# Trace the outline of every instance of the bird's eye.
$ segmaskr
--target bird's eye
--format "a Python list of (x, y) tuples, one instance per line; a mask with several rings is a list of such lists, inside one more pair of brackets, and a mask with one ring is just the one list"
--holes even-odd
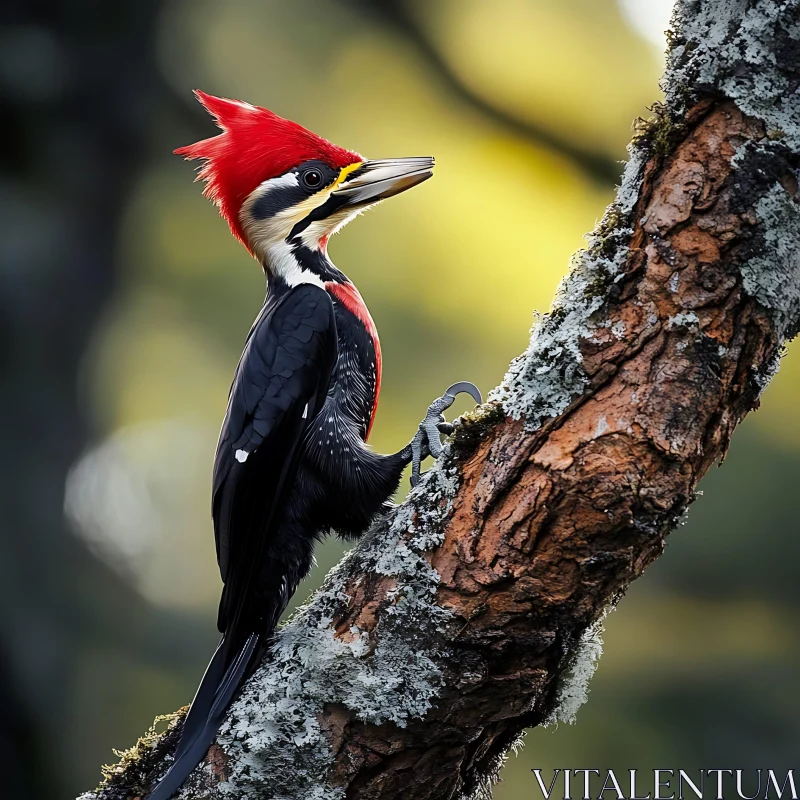
[(323, 180), (321, 172), (316, 169), (308, 169), (302, 173), (301, 180), (306, 187), (313, 188), (319, 187)]

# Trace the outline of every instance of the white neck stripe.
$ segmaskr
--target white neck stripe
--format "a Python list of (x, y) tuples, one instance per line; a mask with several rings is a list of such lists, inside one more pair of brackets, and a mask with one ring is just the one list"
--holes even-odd
[(288, 286), (292, 287), (302, 284), (314, 284), (324, 289), (324, 283), (320, 276), (302, 266), (293, 251), (293, 246), (284, 240), (267, 246), (265, 255), (267, 272), (282, 279)]

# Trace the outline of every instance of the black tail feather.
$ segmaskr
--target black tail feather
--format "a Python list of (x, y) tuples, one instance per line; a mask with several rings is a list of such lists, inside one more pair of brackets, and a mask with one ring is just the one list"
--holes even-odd
[(225, 641), (224, 636), (211, 660), (185, 720), (182, 735), (174, 756), (175, 760), (161, 780), (147, 796), (147, 800), (169, 800), (203, 758), (213, 741), (224, 716), (225, 712), (242, 682), (251, 672), (254, 656), (261, 653), (262, 635), (253, 633), (249, 636), (238, 650), (227, 669), (223, 672)]
[(180, 740), (174, 756), (175, 760), (183, 754), (205, 725), (211, 708), (224, 675), (223, 637), (216, 649), (206, 669), (184, 721)]

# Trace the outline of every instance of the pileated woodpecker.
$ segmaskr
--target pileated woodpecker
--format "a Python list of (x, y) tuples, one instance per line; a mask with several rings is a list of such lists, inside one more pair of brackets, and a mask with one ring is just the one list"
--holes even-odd
[(257, 666), (282, 612), (312, 563), (314, 543), (331, 529), (347, 537), (362, 534), (397, 489), (403, 469), (412, 463), (412, 484), (417, 482), (422, 458), (441, 454), (440, 434), (453, 430), (441, 414), (462, 390), (481, 402), (479, 391), (470, 383), (456, 384), (430, 406), (411, 443), (393, 455), (376, 455), (366, 444), (376, 410), (381, 379), (381, 353), (376, 327), (358, 290), (327, 256), (327, 239), (365, 208), (423, 182), (432, 175), (434, 160), (427, 157), (368, 161), (261, 107), (196, 92), (197, 99), (212, 114), (223, 133), (174, 151), (188, 159), (204, 160), (197, 178), (205, 181), (204, 194), (218, 206), (233, 234), (263, 266), (267, 281), (266, 301), (250, 331), (234, 377), (214, 462), (212, 511), (218, 561), (224, 585), (217, 621), (222, 637), (186, 717), (173, 764), (149, 796), (149, 800), (167, 800), (207, 751), (230, 701), (245, 677)]

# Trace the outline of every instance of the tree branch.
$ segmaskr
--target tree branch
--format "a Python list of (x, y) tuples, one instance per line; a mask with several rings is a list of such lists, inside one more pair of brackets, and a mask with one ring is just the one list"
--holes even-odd
[(402, 36), (414, 46), (431, 71), (441, 82), (448, 95), (458, 100), (513, 134), (552, 150), (570, 161), (596, 182), (603, 185), (613, 185), (619, 175), (619, 164), (615, 159), (603, 152), (586, 148), (559, 135), (545, 126), (520, 117), (495, 104), (464, 82), (436, 47), (415, 14), (410, 10), (405, 0), (383, 0), (379, 4), (365, 0), (342, 0), (345, 4), (355, 8), (361, 13), (371, 15)]
[[(800, 214), (797, 177), (800, 164), (800, 49), (799, 0), (682, 0), (665, 80), (667, 103), (635, 140), (618, 195), (566, 279), (550, 313), (536, 322), (528, 350), (513, 363), (490, 403), (464, 418), (443, 458), (402, 506), (376, 526), (329, 575), (322, 590), (279, 632), (272, 657), (245, 687), (204, 762), (183, 790), (182, 798), (255, 797), (420, 799), (468, 797), (487, 786), (505, 753), (526, 727), (575, 716), (599, 651), (599, 619), (663, 549), (666, 536), (693, 500), (697, 482), (714, 461), (724, 456), (731, 435), (775, 372), (783, 343), (800, 328)], [(135, 796), (162, 771), (181, 722), (177, 717), (170, 734), (142, 746), (91, 799), (110, 800)]]

